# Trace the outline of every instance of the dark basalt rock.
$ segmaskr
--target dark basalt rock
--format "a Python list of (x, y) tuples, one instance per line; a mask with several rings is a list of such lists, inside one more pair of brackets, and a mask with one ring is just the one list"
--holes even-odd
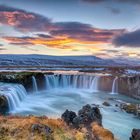
[(39, 91), (40, 90), (46, 89), (45, 88), (45, 78), (43, 73), (36, 73), (35, 76), (37, 83)]
[(140, 129), (133, 129), (131, 135), (130, 140), (140, 140)]
[(92, 107), (88, 104), (84, 106), (83, 107), (82, 109), (78, 111), (78, 115), (82, 120), (82, 124), (86, 125), (90, 125), (92, 122), (96, 122), (100, 125), (102, 125), (102, 116), (99, 109), (96, 107)]
[(44, 83), (45, 79), (44, 74), (48, 75), (52, 75), (55, 73), (49, 72), (45, 73), (39, 72), (21, 72), (17, 73), (11, 72), (2, 72), (4, 73), (0, 73), (0, 82), (12, 83), (16, 83), (21, 84), (25, 87), (28, 92), (32, 92), (33, 88), (32, 81), (32, 76), (35, 76), (36, 78), (39, 90), (41, 90), (45, 88), (45, 81)]
[(0, 114), (6, 114), (7, 113), (9, 109), (8, 104), (8, 102), (5, 96), (1, 95), (0, 98)]
[(106, 106), (110, 106), (110, 104), (106, 101), (102, 103), (104, 104), (102, 105)]
[(89, 127), (91, 123), (96, 122), (101, 126), (102, 124), (102, 116), (99, 109), (96, 107), (91, 107), (91, 106), (87, 104), (88, 105), (83, 106), (83, 108), (82, 109), (78, 111), (78, 115), (75, 114), (77, 113), (70, 111), (66, 110), (62, 115), (62, 118), (68, 125), (71, 124), (74, 126), (72, 127), (79, 128), (81, 126)]
[(66, 125), (72, 125), (74, 123), (73, 120), (76, 116), (77, 117), (76, 113), (72, 111), (67, 110), (62, 114), (61, 118), (68, 124)]

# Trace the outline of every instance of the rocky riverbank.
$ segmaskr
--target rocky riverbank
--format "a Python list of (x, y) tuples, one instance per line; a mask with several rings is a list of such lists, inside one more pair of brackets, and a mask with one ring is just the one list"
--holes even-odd
[(102, 116), (99, 109), (96, 107), (91, 107), (90, 105), (86, 105), (77, 113), (70, 111), (66, 110), (62, 115), (62, 119), (52, 119), (45, 116), (39, 117), (34, 116), (22, 117), (14, 116), (10, 116), (4, 117), (6, 116), (0, 116), (0, 139), (3, 140), (30, 140), (28, 139), (35, 140), (115, 140), (114, 135), (108, 130), (102, 127)]

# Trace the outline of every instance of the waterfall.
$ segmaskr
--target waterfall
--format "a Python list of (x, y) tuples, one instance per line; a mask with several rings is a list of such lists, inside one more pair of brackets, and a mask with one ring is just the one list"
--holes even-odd
[(38, 89), (36, 79), (33, 75), (32, 77), (32, 81), (33, 89), (34, 92), (38, 92)]
[(115, 94), (118, 93), (118, 82), (117, 84), (118, 77), (115, 77), (113, 81), (112, 87), (112, 91), (111, 94)]
[(98, 91), (99, 87), (99, 82), (100, 76), (95, 76), (92, 82), (91, 89), (94, 89), (94, 91)]
[(84, 75), (65, 75), (57, 74), (59, 75), (55, 74), (57, 75), (44, 75), (45, 77), (45, 86), (46, 84), (45, 89), (47, 90), (57, 88), (77, 88), (90, 89), (96, 91), (98, 91), (99, 83), (100, 76)]
[(24, 86), (20, 85), (16, 85), (12, 86), (14, 85), (9, 85), (8, 87), (8, 91), (7, 89), (4, 93), (1, 93), (1, 95), (5, 96), (8, 102), (9, 110), (10, 111), (12, 111), (18, 108), (22, 100), (23, 101), (27, 95), (26, 88), (25, 90)]

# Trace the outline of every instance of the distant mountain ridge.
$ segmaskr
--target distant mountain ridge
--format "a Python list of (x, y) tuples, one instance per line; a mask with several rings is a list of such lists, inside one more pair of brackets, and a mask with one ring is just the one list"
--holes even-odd
[(82, 65), (90, 66), (93, 65), (109, 65), (111, 63), (115, 63), (111, 60), (105, 60), (95, 56), (85, 56), (87, 55), (81, 56), (60, 56), (42, 55), (35, 54), (25, 55), (18, 55), (20, 54), (14, 55), (7, 54), (4, 54), (0, 55), (0, 66), (18, 66), (30, 66), (37, 66), (37, 65), (41, 66), (45, 66), (64, 65), (77, 65), (75, 66)]
[(79, 66), (83, 65), (86, 66), (125, 66), (130, 65), (128, 66), (135, 65), (140, 65), (140, 62), (132, 60), (124, 59), (120, 58), (116, 59), (104, 59), (91, 55), (72, 56), (58, 56), (48, 55), (30, 54), (21, 54), (23, 55), (17, 54), (0, 54), (0, 66), (68, 66), (66, 65)]

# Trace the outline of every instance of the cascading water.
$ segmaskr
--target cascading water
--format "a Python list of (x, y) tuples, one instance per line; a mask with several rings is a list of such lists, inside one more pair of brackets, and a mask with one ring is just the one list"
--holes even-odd
[(115, 77), (115, 80), (114, 78), (112, 86), (112, 90), (111, 94), (117, 94), (118, 92), (118, 82), (117, 84), (118, 77)]
[(34, 92), (38, 92), (38, 89), (36, 79), (33, 75), (32, 78), (33, 90)]
[[(82, 75), (67, 75), (57, 74), (55, 75), (44, 75), (45, 77), (45, 84), (46, 82), (45, 90), (48, 90), (57, 88), (61, 89), (65, 88), (69, 88), (86, 89), (90, 89), (92, 91), (97, 91), (99, 86), (98, 87), (100, 76)], [(23, 100), (24, 99), (26, 98), (27, 94), (26, 89), (21, 85), (13, 85), (15, 86), (10, 86), (6, 89), (9, 89), (4, 91), (7, 93), (3, 94), (7, 99), (9, 105), (9, 109), (10, 111), (15, 110), (18, 108)], [(36, 79), (34, 76), (32, 76), (33, 92), (39, 92), (38, 89)]]
[[(99, 85), (101, 81), (100, 76), (88, 75), (67, 75), (58, 74), (54, 75), (44, 75), (45, 77), (45, 90), (39, 91), (38, 90), (37, 83), (35, 77), (32, 77), (33, 87), (33, 91), (36, 91), (41, 94), (27, 94), (26, 90), (25, 89), (22, 85), (12, 84), (0, 84), (0, 95), (4, 95), (7, 99), (9, 106), (9, 112), (13, 114), (24, 115), (46, 115), (52, 117), (60, 116), (66, 109), (75, 110), (73, 111), (79, 110), (80, 107), (86, 104), (91, 104), (95, 103), (99, 105), (100, 106), (102, 106), (102, 104), (106, 98), (110, 98), (110, 95), (105, 93), (106, 92), (98, 92), (94, 94), (91, 94), (95, 91), (99, 90)], [(112, 100), (110, 103), (115, 104), (108, 108), (101, 108), (101, 111), (104, 117), (103, 118), (103, 125), (107, 128), (113, 131), (114, 135), (121, 139), (126, 140), (127, 140), (130, 135), (132, 128), (138, 128), (139, 126), (139, 120), (136, 120), (136, 118), (125, 114), (118, 108), (117, 112), (114, 112), (115, 108), (116, 101)], [(118, 88), (118, 78), (116, 77), (113, 81), (112, 88), (112, 92), (113, 94), (117, 92)], [(54, 89), (56, 88), (58, 90), (51, 90), (49, 89)], [(120, 131), (120, 127), (122, 130), (124, 131)], [(124, 99), (124, 96), (121, 98)], [(117, 126), (116, 123), (116, 119), (117, 121)], [(116, 95), (121, 99), (119, 96), (120, 96)], [(89, 90), (86, 89), (91, 89)]]
[(20, 85), (6, 85), (8, 86), (4, 86), (0, 87), (3, 88), (5, 92), (0, 94), (3, 95), (7, 98), (7, 99), (9, 107), (9, 111), (15, 110), (15, 109), (19, 107), (20, 103), (26, 98), (27, 94), (26, 89), (25, 90), (24, 86)]
[(95, 89), (94, 90), (94, 91), (98, 91), (99, 86), (99, 82), (100, 76), (95, 76), (92, 83), (91, 88)]
[(59, 75), (45, 75), (45, 80), (46, 84), (44, 85), (46, 85), (45, 89), (47, 90), (57, 88), (74, 88), (89, 89), (96, 91), (98, 91), (98, 87), (100, 76), (96, 76), (84, 75), (61, 75), (57, 74)]

